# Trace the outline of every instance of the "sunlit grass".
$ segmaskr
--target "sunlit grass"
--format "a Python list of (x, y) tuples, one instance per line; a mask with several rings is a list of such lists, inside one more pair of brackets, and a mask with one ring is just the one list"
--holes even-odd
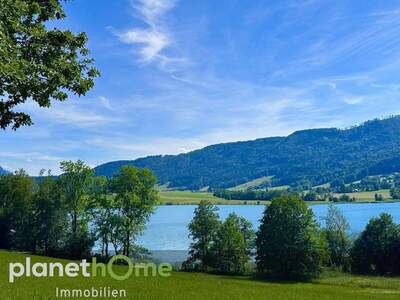
[[(218, 299), (261, 299), (265, 300), (272, 299), (276, 300), (281, 299), (305, 300), (322, 299), (349, 300), (368, 299), (400, 299), (400, 278), (387, 278), (355, 276), (338, 273), (328, 273), (322, 278), (310, 283), (300, 283), (270, 282), (253, 279), (249, 277), (234, 277), (195, 273), (174, 272), (169, 278), (155, 277), (136, 277), (123, 281), (118, 281), (109, 277), (83, 278), (68, 278), (64, 277), (42, 278), (27, 277), (17, 279), (14, 284), (8, 284), (8, 277), (7, 268), (9, 262), (24, 262), (26, 255), (4, 251), (0, 251), (0, 299), (13, 299), (17, 300), (32, 299), (55, 299), (55, 287), (66, 289), (87, 289), (105, 287), (117, 289), (126, 289), (128, 299)], [(35, 256), (31, 256), (33, 262), (68, 261)], [(124, 267), (120, 266), (117, 270), (124, 271)]]

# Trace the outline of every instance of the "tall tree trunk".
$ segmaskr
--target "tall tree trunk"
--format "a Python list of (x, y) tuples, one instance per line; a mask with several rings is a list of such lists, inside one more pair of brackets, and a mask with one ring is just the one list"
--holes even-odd
[(72, 222), (72, 231), (74, 236), (76, 236), (77, 228), (77, 211), (75, 210), (73, 211)]
[(126, 251), (125, 255), (129, 257), (130, 253), (130, 231), (128, 230), (126, 234)]
[(107, 260), (109, 256), (109, 251), (108, 247), (109, 249), (108, 240), (106, 236), (105, 243), (105, 256)]

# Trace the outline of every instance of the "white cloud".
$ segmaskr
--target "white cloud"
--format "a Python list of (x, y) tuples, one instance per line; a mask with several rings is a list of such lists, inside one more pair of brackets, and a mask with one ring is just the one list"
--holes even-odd
[(103, 106), (104, 107), (108, 109), (111, 109), (111, 105), (109, 99), (103, 96), (100, 96), (98, 97), (100, 101)]
[(356, 96), (352, 97), (347, 97), (344, 99), (346, 103), (347, 103), (351, 105), (360, 104), (364, 99), (364, 97), (360, 96)]
[(163, 19), (164, 15), (175, 6), (175, 1), (167, 0), (140, 0), (132, 3), (132, 5), (137, 15), (142, 21), (146, 23), (147, 28), (132, 28), (118, 34), (119, 39), (124, 43), (138, 45), (139, 47), (138, 53), (140, 62), (147, 63), (158, 62), (161, 68), (165, 68), (166, 64), (178, 62), (182, 59), (169, 57), (162, 52), (172, 43), (172, 38)]
[(61, 123), (70, 124), (72, 125), (85, 127), (96, 126), (98, 125), (116, 121), (116, 120), (110, 117), (104, 116), (88, 110), (82, 110), (72, 106), (68, 106), (70, 107), (55, 108), (48, 112), (46, 116), (56, 122)]

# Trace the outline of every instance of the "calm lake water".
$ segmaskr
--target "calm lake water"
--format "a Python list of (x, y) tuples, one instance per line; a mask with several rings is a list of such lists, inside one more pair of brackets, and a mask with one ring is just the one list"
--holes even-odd
[[(159, 206), (147, 226), (147, 228), (143, 235), (139, 238), (138, 243), (151, 250), (184, 250), (188, 249), (190, 242), (187, 227), (193, 216), (195, 205), (173, 205), (169, 206)], [(363, 230), (370, 218), (375, 217), (384, 212), (390, 213), (396, 222), (400, 223), (400, 203), (370, 203), (366, 204), (337, 204), (345, 215), (350, 224), (352, 232), (357, 233)], [(230, 212), (234, 212), (244, 217), (253, 223), (253, 227), (257, 228), (264, 209), (263, 205), (222, 205), (217, 207), (219, 208), (219, 213), (221, 218), (226, 218)], [(311, 206), (317, 220), (323, 227), (325, 218), (327, 213), (328, 205), (315, 205)]]

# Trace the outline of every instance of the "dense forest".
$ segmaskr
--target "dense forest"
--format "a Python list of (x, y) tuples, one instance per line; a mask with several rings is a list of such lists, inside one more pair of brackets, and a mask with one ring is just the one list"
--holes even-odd
[(156, 174), (161, 184), (168, 184), (173, 188), (199, 189), (207, 186), (212, 189), (232, 187), (264, 176), (272, 176), (271, 181), (267, 184), (272, 186), (287, 185), (308, 187), (333, 182), (350, 183), (364, 178), (370, 175), (392, 173), (400, 170), (400, 115), (385, 119), (368, 121), (358, 126), (346, 129), (337, 129), (333, 128), (304, 130), (295, 132), (287, 137), (273, 137), (241, 142), (219, 144), (206, 147), (202, 149), (178, 155), (152, 156), (135, 160), (110, 162), (99, 166), (95, 169), (97, 175), (112, 176), (121, 165), (130, 165), (149, 168)]

